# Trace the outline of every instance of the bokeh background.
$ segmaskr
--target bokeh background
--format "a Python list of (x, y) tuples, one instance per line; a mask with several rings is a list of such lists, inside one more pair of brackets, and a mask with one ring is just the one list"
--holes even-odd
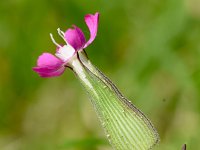
[(0, 150), (107, 150), (111, 150), (97, 119), (96, 115), (85, 92), (71, 70), (67, 70), (63, 75), (57, 78), (40, 78), (31, 68), (36, 65), (37, 58), (43, 51), (55, 53), (55, 45), (50, 41), (49, 33), (52, 32), (59, 43), (64, 42), (55, 34), (58, 27), (65, 30), (75, 24), (83, 29), (84, 33), (89, 37), (89, 33), (83, 18), (85, 14), (99, 12), (101, 13), (97, 39), (86, 50), (92, 62), (116, 84), (125, 96), (144, 112), (152, 120), (160, 135), (161, 141), (155, 149), (162, 150), (179, 150), (185, 142), (189, 150), (200, 149), (200, 26), (200, 0), (151, 0), (147, 1), (133, 0), (31, 0), (0, 0), (0, 7)]

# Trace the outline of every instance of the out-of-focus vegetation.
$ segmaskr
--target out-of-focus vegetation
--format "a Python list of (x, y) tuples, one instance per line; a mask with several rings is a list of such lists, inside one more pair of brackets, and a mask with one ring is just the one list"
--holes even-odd
[(45, 79), (39, 77), (31, 69), (36, 63), (37, 57), (44, 51), (55, 53), (55, 47), (48, 36), (51, 31), (58, 42), (64, 42), (55, 34), (58, 27), (65, 30), (75, 24), (83, 28), (88, 38), (89, 34), (83, 18), (85, 14), (99, 11), (101, 15), (100, 20), (98, 35), (94, 43), (86, 49), (91, 61), (95, 64), (114, 81), (124, 94), (150, 118), (159, 132), (161, 141), (156, 150), (178, 150), (185, 142), (188, 149), (200, 149), (200, 55), (200, 0), (152, 0), (148, 1), (132, 0), (96, 0), (0, 0), (0, 7), (0, 150), (62, 150), (66, 149), (77, 150), (111, 150), (110, 146), (106, 141), (101, 127), (86, 94), (72, 72), (68, 69), (61, 77)]

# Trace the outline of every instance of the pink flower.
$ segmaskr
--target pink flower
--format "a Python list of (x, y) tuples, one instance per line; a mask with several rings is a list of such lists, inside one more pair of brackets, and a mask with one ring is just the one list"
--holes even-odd
[(56, 54), (55, 52), (55, 56), (49, 53), (44, 53), (40, 55), (37, 61), (37, 66), (32, 68), (34, 71), (38, 73), (41, 77), (49, 77), (60, 76), (64, 71), (68, 62), (77, 52), (82, 50), (88, 46), (92, 43), (96, 36), (98, 27), (99, 13), (95, 13), (94, 15), (90, 14), (85, 15), (85, 19), (86, 25), (87, 25), (90, 32), (90, 37), (88, 41), (86, 41), (84, 34), (81, 29), (74, 25), (73, 28), (68, 29), (65, 33), (58, 28), (58, 34), (65, 40), (66, 44), (67, 45), (62, 46), (56, 43), (53, 37), (51, 33), (50, 35), (53, 42), (57, 47)]

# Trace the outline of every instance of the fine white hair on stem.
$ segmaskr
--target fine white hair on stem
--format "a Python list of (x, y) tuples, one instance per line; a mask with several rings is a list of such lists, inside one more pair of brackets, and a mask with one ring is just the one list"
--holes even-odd
[(50, 37), (53, 43), (60, 48), (63, 47), (57, 43), (53, 37), (52, 33), (50, 33)]
[(58, 33), (63, 39), (66, 43), (67, 45), (68, 43), (65, 38), (64, 39), (65, 34), (59, 27), (57, 30)]

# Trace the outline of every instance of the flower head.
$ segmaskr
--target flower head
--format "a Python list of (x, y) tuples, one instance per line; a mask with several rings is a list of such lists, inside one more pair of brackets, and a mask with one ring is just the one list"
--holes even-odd
[(99, 15), (99, 13), (95, 13), (94, 15), (88, 13), (85, 17), (85, 22), (90, 32), (90, 37), (88, 41), (86, 41), (84, 34), (81, 29), (74, 25), (73, 24), (73, 28), (68, 29), (65, 33), (58, 28), (57, 30), (59, 35), (63, 38), (66, 43), (66, 45), (62, 46), (57, 43), (54, 39), (52, 34), (50, 34), (51, 38), (53, 42), (57, 47), (56, 54), (55, 52), (55, 56), (49, 53), (44, 53), (40, 55), (37, 61), (37, 66), (32, 68), (34, 71), (38, 73), (41, 77), (52, 77), (61, 75), (64, 71), (68, 62), (77, 52), (82, 50), (91, 44), (95, 38), (97, 34)]

